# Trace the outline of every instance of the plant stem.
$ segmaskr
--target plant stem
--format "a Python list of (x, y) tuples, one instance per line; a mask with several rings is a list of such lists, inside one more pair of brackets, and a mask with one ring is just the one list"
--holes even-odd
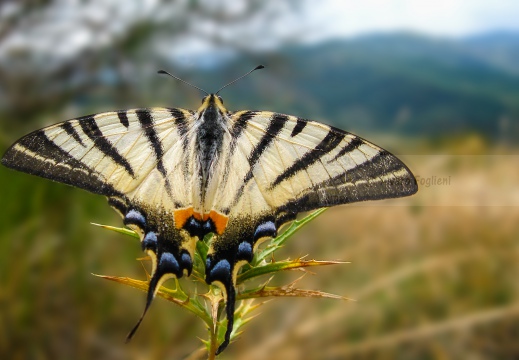
[(218, 343), (216, 333), (216, 326), (213, 326), (212, 330), (211, 328), (211, 336), (209, 348), (209, 352), (207, 356), (207, 360), (212, 360), (216, 359), (216, 350), (218, 346)]
[(210, 328), (210, 344), (208, 354), (208, 360), (214, 360), (216, 357), (216, 353), (218, 346), (218, 339), (217, 335), (218, 325), (218, 311), (219, 305), (221, 298), (219, 297), (211, 297), (211, 311), (212, 325)]

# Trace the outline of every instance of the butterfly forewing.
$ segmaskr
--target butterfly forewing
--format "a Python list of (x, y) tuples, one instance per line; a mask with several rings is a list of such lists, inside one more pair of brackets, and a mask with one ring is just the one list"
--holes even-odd
[(238, 212), (247, 211), (251, 203), (256, 205), (257, 210), (274, 212), (283, 211), (298, 212), (311, 210), (316, 208), (365, 200), (387, 198), (409, 195), (416, 191), (416, 183), (414, 177), (403, 163), (390, 153), (354, 135), (323, 124), (290, 116), (267, 112), (258, 112), (249, 119), (245, 129), (241, 132), (238, 147), (240, 154), (235, 155), (244, 166), (235, 170), (235, 177), (240, 180), (239, 186), (235, 186), (233, 196), (229, 197), (226, 191), (227, 201), (232, 200), (229, 206)]
[[(179, 118), (185, 123), (190, 122), (191, 114), (185, 110), (157, 108), (102, 113), (71, 120), (36, 131), (22, 138), (7, 151), (2, 160), (3, 164), (7, 166), (108, 196), (122, 194), (142, 201), (179, 202), (188, 202), (185, 180), (185, 176), (174, 176), (183, 158), (183, 137), (187, 136), (181, 129)], [(170, 173), (173, 181), (182, 186), (171, 187)], [(163, 160), (168, 154), (168, 161)], [(164, 195), (165, 199), (158, 199)]]

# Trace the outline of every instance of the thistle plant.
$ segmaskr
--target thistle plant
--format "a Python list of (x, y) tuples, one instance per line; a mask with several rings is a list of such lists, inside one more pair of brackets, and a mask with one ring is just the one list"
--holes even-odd
[[(350, 299), (317, 290), (309, 290), (297, 288), (297, 283), (301, 278), (282, 286), (268, 286), (274, 275), (282, 271), (346, 263), (341, 261), (326, 261), (306, 260), (302, 258), (292, 260), (274, 261), (274, 255), (299, 229), (325, 211), (324, 207), (299, 220), (294, 221), (286, 230), (263, 247), (257, 250), (252, 262), (242, 267), (237, 277), (237, 305), (234, 316), (234, 328), (230, 338), (232, 343), (243, 332), (244, 326), (254, 318), (253, 311), (259, 307), (267, 297), (301, 297), (328, 298), (344, 300)], [(167, 282), (168, 286), (161, 286), (156, 295), (189, 311), (202, 320), (205, 324), (208, 331), (208, 340), (202, 340), (208, 359), (215, 359), (218, 346), (224, 339), (227, 321), (222, 315), (224, 298), (218, 286), (207, 285), (204, 279), (206, 258), (211, 238), (210, 234), (202, 241), (197, 241), (193, 271), (190, 277), (182, 280), (174, 279), (174, 287), (170, 287), (173, 281)], [(123, 277), (96, 275), (102, 278), (130, 286), (148, 292), (149, 274), (147, 280), (139, 280)], [(139, 239), (138, 233), (126, 228), (119, 228), (105, 225), (93, 224), (97, 226)], [(187, 292), (182, 286), (182, 281), (191, 281), (195, 283), (195, 291)], [(258, 285), (252, 285), (252, 280), (262, 277), (266, 278)]]

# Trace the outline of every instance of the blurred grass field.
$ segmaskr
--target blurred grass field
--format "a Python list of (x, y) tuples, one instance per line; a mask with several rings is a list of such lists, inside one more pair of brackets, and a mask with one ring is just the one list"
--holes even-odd
[[(485, 197), (485, 191), (507, 194), (513, 190), (496, 181), (498, 175), (517, 183), (517, 156), (495, 156), (490, 167), (482, 160), (454, 167), (447, 157), (429, 156), (407, 161), (416, 174), (445, 171), (452, 177), (451, 185), (423, 187), (415, 197), (331, 208), (300, 232), (275, 256), (280, 259), (303, 256), (321, 260), (344, 260), (352, 263), (317, 270), (315, 275), (307, 274), (298, 286), (353, 297), (354, 302), (308, 299), (275, 299), (259, 308), (259, 316), (250, 323), (239, 341), (232, 345), (222, 358), (253, 359), (359, 359), (439, 359), (443, 358), (508, 359), (518, 354), (519, 308), (518, 257), (519, 211), (517, 207), (492, 205), (463, 206), (466, 196)], [(137, 258), (141, 256), (139, 245), (131, 239), (91, 226), (89, 221), (120, 225), (120, 220), (106, 204), (104, 199), (79, 190), (1, 168), (0, 173), (2, 203), (9, 205), (0, 218), (0, 308), (0, 353), (10, 359), (45, 358), (103, 359), (182, 358), (201, 346), (196, 337), (206, 337), (202, 322), (163, 300), (156, 301), (134, 341), (124, 345), (124, 337), (139, 316), (144, 302), (144, 293), (95, 278), (91, 273), (146, 278)], [(463, 192), (456, 184), (468, 179), (478, 184)], [(301, 272), (286, 274), (287, 279), (297, 279)], [(443, 198), (450, 199), (448, 205), (436, 205)], [(464, 146), (473, 146), (474, 140), (469, 138)]]

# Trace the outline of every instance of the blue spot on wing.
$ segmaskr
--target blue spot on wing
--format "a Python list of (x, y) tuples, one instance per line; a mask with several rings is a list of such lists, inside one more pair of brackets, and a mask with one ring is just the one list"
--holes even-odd
[(211, 277), (216, 280), (223, 280), (228, 279), (228, 278), (231, 274), (231, 267), (229, 261), (225, 259), (223, 259), (218, 262), (213, 268), (210, 273)]
[(147, 249), (152, 250), (156, 252), (157, 250), (158, 241), (157, 236), (154, 232), (148, 232), (145, 236), (141, 244), (144, 252)]
[(256, 240), (260, 238), (269, 236), (270, 237), (275, 237), (277, 233), (276, 227), (273, 221), (267, 221), (265, 222), (260, 224), (256, 229), (254, 235), (254, 240)]
[(162, 273), (172, 273), (177, 275), (179, 272), (179, 266), (178, 262), (174, 256), (174, 255), (168, 252), (166, 252), (161, 255), (158, 267)]
[(139, 211), (131, 209), (125, 216), (124, 223), (125, 225), (132, 224), (136, 225), (144, 229), (145, 225), (146, 227), (146, 222), (145, 218)]
[(246, 260), (250, 262), (252, 259), (253, 255), (253, 251), (252, 247), (250, 243), (246, 241), (244, 241), (239, 244), (237, 254), (236, 256), (238, 260)]

